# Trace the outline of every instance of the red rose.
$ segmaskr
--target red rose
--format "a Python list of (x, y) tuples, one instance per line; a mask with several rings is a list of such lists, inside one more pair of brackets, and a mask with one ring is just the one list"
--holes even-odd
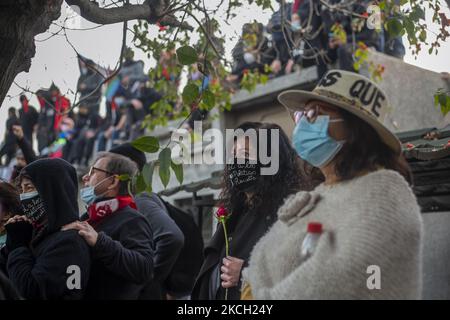
[(216, 213), (217, 218), (226, 218), (228, 215), (228, 211), (222, 206), (220, 207), (219, 208)]

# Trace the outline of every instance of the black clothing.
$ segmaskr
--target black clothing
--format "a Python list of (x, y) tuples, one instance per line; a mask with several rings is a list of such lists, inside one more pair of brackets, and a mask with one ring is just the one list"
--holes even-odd
[[(93, 225), (98, 234), (98, 241), (92, 249), (93, 257), (93, 262), (86, 294), (86, 299), (138, 299), (141, 291), (146, 283), (147, 283), (153, 278), (153, 255), (154, 249), (152, 243), (152, 230), (146, 218), (140, 213), (130, 207), (125, 207), (105, 217)], [(86, 213), (82, 219), (87, 219)]]
[[(248, 264), (248, 260), (251, 252), (254, 246), (276, 220), (276, 210), (272, 212), (257, 211), (253, 210), (248, 212), (232, 214), (226, 223), (229, 240), (229, 246), (230, 250), (229, 255), (244, 260), (243, 270)], [(225, 243), (223, 226), (219, 224), (215, 233), (205, 249), (205, 260), (196, 281), (192, 294), (192, 300), (224, 299), (225, 291), (221, 286), (221, 281), (217, 281), (218, 288), (216, 288), (216, 296), (210, 297), (210, 280), (212, 274), (217, 267), (219, 271), (222, 264), (222, 260), (225, 256)], [(228, 289), (228, 300), (240, 300), (240, 283), (238, 286)]]
[(25, 138), (29, 141), (32, 142), (32, 136), (34, 128), (34, 127), (38, 122), (39, 113), (37, 111), (33, 106), (29, 105), (28, 107), (28, 111), (26, 113), (23, 108), (19, 109), (19, 117), (24, 134)]
[[(70, 164), (61, 159), (39, 159), (26, 166), (23, 170), (31, 179), (44, 203), (47, 219), (47, 223), (38, 230), (34, 230), (33, 238), (29, 246), (21, 246), (9, 252), (7, 259), (7, 269), (10, 280), (24, 298), (31, 299), (81, 299), (86, 288), (90, 270), (90, 255), (89, 248), (84, 239), (79, 235), (77, 230), (60, 231), (61, 227), (78, 219), (78, 205), (77, 198), (78, 182), (75, 170)], [(69, 288), (68, 284), (74, 267), (79, 271), (79, 287)]]
[(17, 291), (12, 285), (8, 278), (0, 270), (0, 300), (19, 300), (21, 299)]

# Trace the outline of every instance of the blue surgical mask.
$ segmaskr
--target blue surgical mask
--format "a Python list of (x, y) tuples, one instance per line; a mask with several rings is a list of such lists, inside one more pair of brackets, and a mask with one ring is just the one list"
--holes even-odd
[(336, 119), (330, 120), (329, 116), (318, 116), (313, 124), (309, 122), (306, 117), (302, 117), (296, 126), (293, 133), (293, 145), (300, 157), (315, 167), (322, 167), (328, 164), (337, 154), (341, 149), (345, 141), (337, 141), (328, 135), (329, 122), (339, 122), (344, 120), (342, 119)]
[(39, 195), (38, 191), (34, 191), (26, 193), (21, 193), (19, 196), (21, 201), (33, 198)]
[(88, 186), (80, 189), (80, 197), (82, 201), (88, 205), (92, 204), (103, 195), (96, 195), (95, 192), (95, 188), (102, 183), (108, 179), (115, 176), (110, 176), (102, 180), (94, 186)]
[(295, 32), (296, 31), (300, 30), (301, 28), (301, 24), (299, 20), (295, 21), (294, 20), (291, 24), (291, 30)]
[(97, 197), (95, 194), (95, 189), (93, 186), (89, 186), (81, 189), (80, 190), (80, 197), (82, 201), (88, 205), (90, 205), (94, 203)]

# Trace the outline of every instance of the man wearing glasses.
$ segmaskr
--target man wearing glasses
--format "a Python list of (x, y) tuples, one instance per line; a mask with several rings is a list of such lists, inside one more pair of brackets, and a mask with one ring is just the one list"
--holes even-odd
[(80, 190), (81, 199), (87, 204), (87, 212), (82, 218), (82, 222), (75, 222), (64, 227), (64, 229), (77, 229), (81, 235), (92, 249), (93, 257), (93, 263), (86, 293), (86, 299), (137, 299), (144, 285), (153, 278), (153, 255), (152, 230), (147, 220), (137, 211), (133, 198), (128, 193), (128, 181), (124, 181), (118, 177), (125, 175), (132, 177), (137, 171), (136, 165), (130, 160), (123, 156), (106, 152), (99, 154), (88, 174), (83, 177), (84, 188)]

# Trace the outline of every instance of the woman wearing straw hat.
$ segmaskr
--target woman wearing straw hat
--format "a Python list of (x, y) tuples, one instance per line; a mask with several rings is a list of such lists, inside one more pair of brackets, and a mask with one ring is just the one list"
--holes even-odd
[[(312, 92), (289, 90), (280, 94), (279, 100), (292, 114), (296, 123), (292, 140), (295, 148), (302, 158), (320, 169), (325, 177), (325, 182), (311, 192), (300, 192), (289, 197), (278, 212), (279, 220), (267, 234), (259, 241), (252, 252), (248, 268), (244, 270), (244, 280), (249, 284), (253, 297), (257, 299), (419, 299), (421, 294), (421, 269), (422, 221), (419, 208), (411, 188), (411, 173), (401, 153), (401, 146), (395, 135), (382, 124), (388, 106), (387, 97), (376, 84), (358, 74), (337, 70), (330, 70)], [(302, 244), (310, 221), (322, 224), (322, 232), (311, 255), (302, 255)]]

